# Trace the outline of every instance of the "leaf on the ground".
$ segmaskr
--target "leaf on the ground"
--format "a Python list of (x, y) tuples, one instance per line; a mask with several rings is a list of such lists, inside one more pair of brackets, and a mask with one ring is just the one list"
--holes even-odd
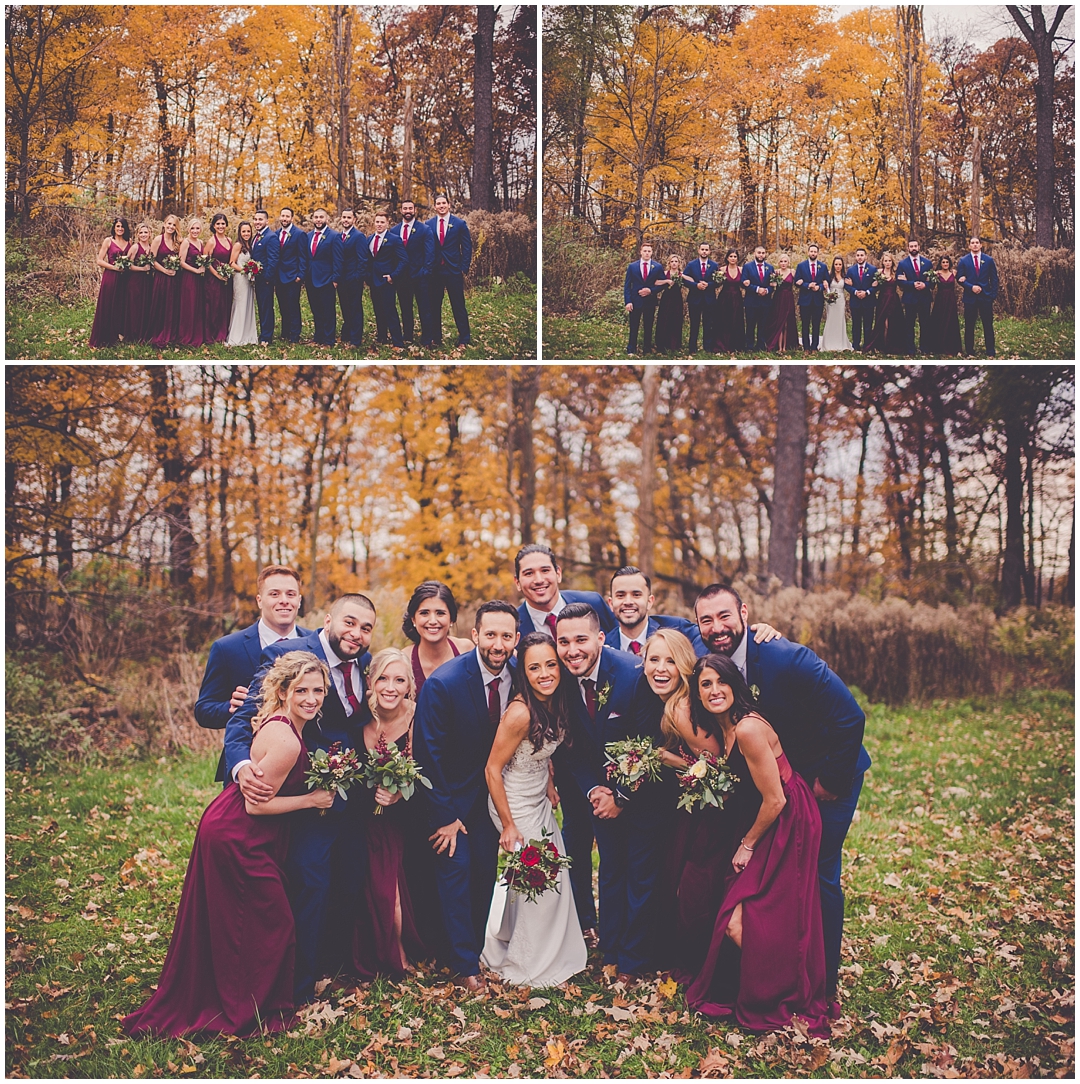
[(442, 1045), (434, 1045), (424, 1052), (426, 1055), (437, 1060), (442, 1060), (446, 1056), (444, 1051)]
[(528, 1000), (527, 1007), (531, 1010), (537, 1010), (545, 1008), (546, 1006), (550, 1004), (550, 998), (532, 997)]
[(658, 984), (657, 989), (661, 996), (666, 999), (670, 999), (674, 997), (678, 990), (678, 985), (674, 979), (669, 979), (662, 981)]
[(888, 874), (883, 880), (883, 884), (888, 887), (898, 888), (902, 887), (903, 882), (897, 873), (894, 871)]
[(701, 1078), (718, 1077), (730, 1076), (730, 1060), (722, 1054), (718, 1048), (711, 1048), (708, 1053), (700, 1059), (699, 1070)]

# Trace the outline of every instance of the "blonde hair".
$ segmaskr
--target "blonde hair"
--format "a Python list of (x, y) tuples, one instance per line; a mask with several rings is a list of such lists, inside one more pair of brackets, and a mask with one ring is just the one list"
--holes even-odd
[(889, 258), (891, 265), (891, 269), (895, 274), (897, 261), (895, 257), (891, 251), (885, 250), (882, 254), (882, 265), (884, 264), (885, 256)]
[(368, 704), (374, 716), (376, 714), (377, 704), (377, 696), (375, 690), (375, 682), (392, 663), (399, 662), (404, 665), (407, 676), (408, 687), (407, 698), (415, 701), (416, 695), (416, 686), (411, 664), (408, 656), (398, 648), (388, 647), (379, 651), (372, 657), (368, 670), (367, 680), (368, 688)]
[(284, 714), (284, 707), (292, 687), (299, 678), (308, 673), (317, 672), (322, 676), (327, 694), (330, 689), (330, 676), (326, 664), (310, 651), (295, 650), (281, 655), (273, 664), (263, 679), (260, 692), (259, 708), (252, 722), (252, 730), (255, 734), (267, 719), (276, 714)]
[(191, 229), (197, 224), (201, 227), (205, 224), (204, 220), (198, 217), (195, 217), (190, 220), (187, 225), (188, 232), (190, 233)]
[(666, 259), (665, 267), (669, 267), (672, 261), (676, 261), (677, 265), (681, 268), (682, 264), (682, 259), (678, 254), (672, 253)]
[(171, 214), (164, 219), (162, 231), (162, 238), (167, 237), (167, 227), (171, 219), (175, 226), (172, 236), (179, 240), (181, 239), (180, 232), (180, 221), (177, 215)]
[(659, 640), (666, 646), (677, 667), (680, 677), (680, 685), (665, 703), (661, 724), (661, 728), (667, 739), (664, 746), (671, 749), (680, 738), (674, 722), (680, 703), (685, 700), (689, 706), (690, 687), (689, 679), (697, 662), (697, 656), (688, 638), (676, 629), (660, 628), (645, 642), (642, 658), (647, 659), (652, 644)]

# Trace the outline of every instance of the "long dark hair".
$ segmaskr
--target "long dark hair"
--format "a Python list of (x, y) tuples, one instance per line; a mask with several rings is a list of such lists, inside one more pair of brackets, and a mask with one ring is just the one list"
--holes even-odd
[(227, 231), (228, 225), (228, 221), (227, 217), (224, 213), (218, 212), (212, 216), (210, 223), (211, 234), (214, 234), (214, 227), (217, 221), (222, 220), (225, 224)]
[(414, 618), (422, 602), (430, 598), (438, 598), (446, 604), (451, 620), (451, 625), (455, 624), (458, 614), (457, 603), (450, 588), (444, 582), (429, 579), (416, 587), (410, 599), (402, 621), (402, 632), (414, 644), (420, 644), (421, 637), (414, 624)]
[(250, 241), (246, 241), (241, 235), (240, 231), (246, 224), (252, 232), (252, 237), (254, 237), (254, 231), (250, 222), (242, 221), (238, 224), (237, 231), (237, 241), (240, 243), (242, 252), (246, 252), (250, 254), (251, 250), (250, 245)]
[(717, 674), (721, 682), (732, 688), (734, 702), (730, 711), (731, 721), (736, 723), (746, 715), (757, 710), (751, 692), (737, 665), (727, 655), (709, 654), (697, 660), (690, 681), (691, 720), (695, 730), (700, 729), (722, 741), (721, 729), (715, 715), (706, 709), (701, 699), (699, 687), (700, 674), (708, 668)]
[(560, 682), (548, 703), (540, 701), (528, 680), (526, 673), (526, 656), (529, 649), (536, 646), (548, 646), (555, 652), (555, 642), (547, 632), (534, 632), (521, 639), (517, 649), (517, 665), (513, 672), (512, 696), (521, 698), (529, 711), (529, 738), (535, 751), (539, 751), (547, 740), (562, 740), (563, 745), (571, 745), (569, 723), (570, 717), (571, 691), (575, 679), (559, 661)]
[(725, 256), (725, 267), (727, 264), (728, 258), (733, 254), (736, 256), (737, 262), (739, 258), (738, 250), (734, 248), (727, 249)]
[(123, 240), (130, 243), (131, 239), (131, 234), (129, 224), (126, 218), (120, 217), (115, 217), (112, 223), (110, 239), (115, 241), (115, 228), (118, 222), (122, 227), (122, 236)]

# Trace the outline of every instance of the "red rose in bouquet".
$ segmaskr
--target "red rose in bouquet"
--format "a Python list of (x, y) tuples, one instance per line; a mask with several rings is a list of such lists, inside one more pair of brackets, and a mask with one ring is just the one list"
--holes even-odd
[(529, 867), (535, 867), (541, 862), (541, 854), (536, 846), (530, 845), (524, 848), (521, 852), (521, 861), (524, 866)]
[(571, 861), (569, 857), (561, 855), (551, 840), (545, 838), (548, 834), (544, 829), (541, 840), (529, 840), (527, 844), (507, 857), (502, 880), (506, 887), (534, 902), (539, 896), (552, 887), (559, 891), (559, 874), (562, 869), (570, 867)]

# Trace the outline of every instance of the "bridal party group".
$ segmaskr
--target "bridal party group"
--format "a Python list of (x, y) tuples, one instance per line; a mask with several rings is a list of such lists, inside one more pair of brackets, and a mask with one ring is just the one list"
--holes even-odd
[(267, 210), (259, 209), (231, 233), (227, 215), (213, 214), (206, 237), (204, 219), (192, 217), (183, 232), (177, 215), (168, 215), (156, 237), (147, 223), (139, 224), (133, 238), (126, 218), (114, 219), (110, 236), (102, 240), (96, 260), (102, 276), (89, 345), (97, 350), (122, 342), (193, 348), (215, 343), (237, 346), (272, 343), (277, 327), (281, 340), (298, 344), (302, 334), (301, 293), (305, 290), (313, 318), (312, 343), (332, 347), (339, 339), (337, 312), (341, 311), (340, 342), (359, 349), (364, 337), (363, 290), (368, 285), (375, 321), (374, 343), (402, 350), (419, 326), (419, 345), (435, 349), (443, 343), (442, 310), (444, 294), (449, 296), (460, 347), (472, 341), (463, 285), (472, 257), (472, 240), (466, 220), (451, 214), (448, 197), (439, 194), (434, 201), (435, 214), (426, 222), (419, 220), (413, 200), (400, 203), (400, 221), (392, 226), (388, 209), (375, 213), (370, 235), (360, 230), (354, 210), (341, 210), (336, 230), (324, 209), (313, 210), (308, 231), (295, 222), (293, 208), (281, 208), (277, 224), (271, 227)]
[[(624, 282), (624, 303), (629, 322), (628, 354), (642, 352), (684, 353), (684, 325), (689, 317), (689, 334), (685, 349), (695, 354), (700, 330), (702, 349), (708, 352), (864, 351), (904, 356), (947, 357), (975, 354), (975, 325), (982, 322), (984, 358), (996, 357), (992, 306), (999, 289), (997, 267), (977, 236), (969, 238), (969, 252), (956, 261), (946, 253), (935, 262), (920, 254), (920, 242), (914, 237), (907, 242), (907, 255), (899, 259), (890, 251), (883, 252), (877, 267), (869, 261), (865, 247), (856, 248), (852, 264), (839, 255), (823, 261), (818, 244), (808, 245), (806, 258), (795, 265), (787, 253), (780, 254), (774, 268), (761, 245), (744, 264), (736, 248), (727, 249), (722, 265), (713, 260), (710, 244), (702, 243), (687, 264), (676, 252), (657, 262), (652, 244), (642, 244), (638, 259), (627, 267)], [(958, 287), (964, 310), (964, 337), (961, 343), (958, 310)]]
[[(288, 1027), (323, 976), (351, 983), (439, 968), (464, 990), (483, 995), (489, 984), (556, 987), (590, 967), (619, 991), (661, 974), (684, 984), (691, 1009), (758, 1032), (786, 1028), (797, 1016), (813, 1035), (828, 1036), (836, 1016), (844, 911), (840, 856), (870, 761), (862, 744), (865, 716), (841, 679), (813, 652), (756, 623), (734, 588), (716, 583), (701, 588), (690, 618), (655, 614), (650, 577), (633, 565), (616, 570), (606, 592), (563, 590), (560, 562), (550, 547), (530, 542), (514, 558), (513, 581), (522, 601), (489, 600), (477, 607), (469, 637), (455, 636), (458, 602), (446, 584), (427, 580), (415, 588), (401, 621), (409, 650), (372, 644), (377, 615), (370, 597), (354, 592), (334, 599), (317, 630), (299, 627), (300, 575), (287, 565), (263, 567), (255, 589), (259, 620), (213, 643), (195, 712), (201, 726), (226, 732), (218, 776), (224, 788), (205, 811), (196, 835), (169, 950), (156, 991), (122, 1026), (132, 1035), (245, 1034)], [(372, 765), (367, 788), (357, 782), (345, 793), (312, 785), (352, 751)], [(600, 860), (594, 897), (593, 848)]]

